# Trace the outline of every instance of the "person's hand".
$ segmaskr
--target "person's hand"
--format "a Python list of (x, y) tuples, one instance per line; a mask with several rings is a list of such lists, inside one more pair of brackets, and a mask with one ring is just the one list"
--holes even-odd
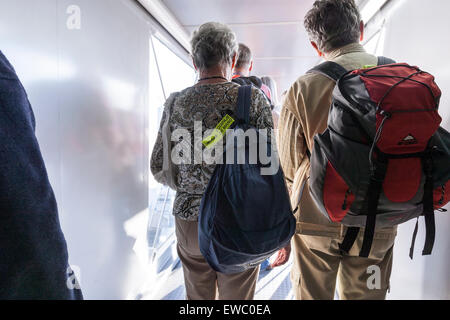
[(290, 244), (285, 247), (279, 250), (278, 253), (277, 257), (274, 262), (270, 265), (270, 269), (272, 269), (283, 265), (287, 263), (289, 259), (291, 251), (291, 246)]

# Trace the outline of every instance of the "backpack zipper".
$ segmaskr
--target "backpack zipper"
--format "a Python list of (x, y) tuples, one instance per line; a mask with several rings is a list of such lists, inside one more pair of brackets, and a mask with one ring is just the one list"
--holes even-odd
[(346, 192), (342, 208), (342, 210), (345, 210), (343, 211), (347, 210), (347, 202), (348, 198), (352, 193), (350, 189), (349, 188)]

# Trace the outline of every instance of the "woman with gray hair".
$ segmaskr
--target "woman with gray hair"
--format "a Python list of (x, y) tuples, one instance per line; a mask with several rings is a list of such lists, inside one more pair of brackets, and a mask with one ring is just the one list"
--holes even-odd
[[(190, 137), (199, 136), (198, 124), (201, 123), (202, 137), (208, 129), (214, 129), (225, 116), (229, 115), (236, 119), (235, 114), (239, 85), (231, 82), (233, 68), (236, 61), (237, 44), (235, 35), (227, 25), (211, 22), (202, 25), (193, 33), (191, 41), (193, 63), (198, 75), (198, 83), (180, 92), (172, 94), (166, 102), (160, 129), (151, 159), (151, 172), (157, 176), (164, 166), (164, 155), (170, 152), (164, 152), (163, 134), (162, 129), (167, 122), (171, 132), (180, 128), (190, 133)], [(202, 141), (184, 141), (180, 142), (185, 145), (179, 156), (193, 161), (182, 160), (182, 164), (173, 164), (174, 170), (176, 194), (173, 211), (176, 221), (177, 250), (183, 266), (187, 299), (218, 299), (238, 300), (253, 299), (259, 268), (254, 268), (238, 274), (228, 275), (216, 272), (208, 264), (200, 252), (198, 241), (198, 218), (200, 202), (215, 168), (215, 164), (198, 161), (198, 153), (202, 151)], [(252, 91), (252, 104), (250, 108), (250, 124), (259, 129), (273, 129), (270, 105), (262, 92), (254, 87)], [(189, 152), (191, 156), (182, 155), (183, 151)], [(175, 145), (173, 141), (170, 149)]]

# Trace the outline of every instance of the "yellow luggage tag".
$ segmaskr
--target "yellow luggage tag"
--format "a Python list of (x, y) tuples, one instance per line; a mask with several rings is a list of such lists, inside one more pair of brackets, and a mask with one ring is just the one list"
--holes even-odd
[(210, 135), (202, 141), (202, 143), (206, 148), (210, 148), (212, 147), (220, 141), (222, 140), (226, 132), (231, 126), (235, 121), (232, 117), (227, 114), (219, 123)]

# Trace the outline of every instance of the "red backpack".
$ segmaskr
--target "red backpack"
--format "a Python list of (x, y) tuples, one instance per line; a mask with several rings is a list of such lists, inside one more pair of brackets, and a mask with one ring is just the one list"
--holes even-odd
[[(364, 238), (360, 256), (369, 257), (375, 230), (381, 228), (394, 226), (424, 215), (426, 226), (426, 241), (423, 255), (431, 254), (435, 238), (434, 210), (447, 211), (443, 208), (450, 200), (450, 133), (439, 127), (442, 120), (438, 113), (441, 92), (432, 75), (405, 63), (397, 64), (381, 56), (379, 66), (348, 72), (336, 63), (326, 62), (311, 70), (337, 81), (328, 120), (328, 128), (324, 133), (315, 137), (311, 161), (310, 192), (321, 212), (332, 221), (341, 223), (349, 228), (340, 247), (341, 251), (348, 253), (357, 238), (360, 228), (364, 227)], [(418, 227), (416, 222), (410, 254), (412, 258)]]

